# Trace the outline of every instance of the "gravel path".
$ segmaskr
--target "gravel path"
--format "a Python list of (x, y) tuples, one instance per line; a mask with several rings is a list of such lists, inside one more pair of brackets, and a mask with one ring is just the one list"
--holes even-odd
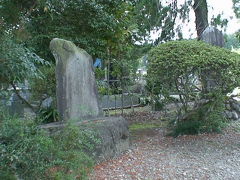
[(202, 180), (209, 179), (216, 180), (220, 179), (229, 180), (240, 180), (240, 122), (234, 122), (232, 126), (226, 129), (223, 134), (206, 134), (195, 136), (182, 136), (175, 138), (165, 136), (166, 132), (163, 128), (161, 128), (140, 133), (134, 138), (131, 150), (130, 150), (121, 156), (112, 160), (107, 161), (97, 165), (90, 179), (93, 180), (166, 180), (179, 180), (183, 179), (190, 180)]

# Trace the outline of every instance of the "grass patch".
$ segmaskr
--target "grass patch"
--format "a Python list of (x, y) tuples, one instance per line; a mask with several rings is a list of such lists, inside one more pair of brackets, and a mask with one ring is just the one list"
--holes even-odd
[[(132, 110), (132, 108), (123, 109), (123, 112), (124, 114), (128, 114), (133, 113), (133, 109), (134, 109), (134, 112), (140, 112), (151, 111), (151, 107), (149, 106), (143, 106), (138, 107), (134, 107)], [(115, 109), (117, 110), (111, 109), (113, 110), (109, 110), (110, 115), (120, 115), (122, 112), (122, 110), (120, 109)], [(105, 109), (105, 113), (108, 113), (107, 109), (106, 111)]]
[(161, 124), (147, 123), (135, 123), (137, 124), (133, 124), (129, 126), (129, 129), (131, 132), (141, 130), (147, 129), (151, 129), (161, 127)]

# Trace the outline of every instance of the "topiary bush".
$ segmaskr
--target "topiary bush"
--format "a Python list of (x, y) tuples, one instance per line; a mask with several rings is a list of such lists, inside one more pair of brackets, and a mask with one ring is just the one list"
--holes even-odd
[[(171, 95), (178, 95), (177, 101), (175, 102), (177, 109), (177, 115), (174, 123), (174, 127), (180, 125), (185, 128), (189, 129), (195, 126), (199, 127), (193, 132), (205, 131), (213, 131), (217, 129), (218, 123), (211, 127), (209, 124), (210, 121), (219, 122), (219, 126), (224, 120), (222, 113), (224, 109), (223, 105), (225, 95), (236, 87), (240, 85), (240, 57), (239, 55), (228, 50), (210, 45), (200, 41), (192, 40), (183, 40), (181, 41), (173, 41), (162, 44), (152, 49), (149, 53), (148, 59), (147, 86), (148, 89), (155, 101), (158, 96), (161, 102), (162, 98), (166, 103), (169, 98), (172, 101)], [(202, 108), (206, 106), (207, 108), (203, 112)], [(190, 123), (190, 125), (186, 125), (185, 123)], [(210, 126), (207, 127), (206, 124)]]

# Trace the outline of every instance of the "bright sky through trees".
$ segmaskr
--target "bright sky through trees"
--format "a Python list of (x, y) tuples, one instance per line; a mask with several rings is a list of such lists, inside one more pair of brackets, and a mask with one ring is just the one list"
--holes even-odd
[[(223, 18), (227, 18), (229, 22), (228, 23), (225, 34), (226, 33), (229, 34), (231, 34), (239, 30), (240, 28), (240, 21), (237, 19), (236, 18), (232, 8), (233, 4), (232, 5), (232, 0), (207, 0), (208, 6), (209, 23), (213, 15), (214, 16), (216, 17), (219, 13), (220, 15), (221, 13)], [(190, 13), (190, 20), (189, 24), (186, 24), (184, 28), (184, 36), (185, 38), (192, 37), (192, 38), (196, 37), (195, 22), (194, 24), (195, 18), (195, 16), (193, 10), (191, 10)], [(190, 28), (190, 33), (189, 31)]]
[[(226, 32), (225, 33), (229, 34), (233, 34), (234, 33), (240, 29), (240, 20), (236, 18), (236, 17), (233, 11), (233, 5), (232, 0), (207, 0), (208, 5), (208, 9), (209, 22), (210, 24), (212, 16), (217, 17), (218, 14), (222, 14), (222, 18), (227, 19), (228, 19), (228, 24), (226, 28)], [(179, 20), (179, 24), (181, 24), (183, 32), (183, 37), (186, 38), (196, 38), (197, 34), (196, 35), (195, 22), (195, 15), (193, 9), (192, 10), (191, 8), (189, 18), (190, 16), (190, 22), (188, 22), (186, 21), (183, 25), (182, 21)], [(153, 32), (152, 35), (151, 35), (153, 39), (156, 39), (159, 35), (159, 33), (157, 32)], [(186, 1), (184, 0), (179, 0), (178, 3), (179, 5), (184, 2)]]

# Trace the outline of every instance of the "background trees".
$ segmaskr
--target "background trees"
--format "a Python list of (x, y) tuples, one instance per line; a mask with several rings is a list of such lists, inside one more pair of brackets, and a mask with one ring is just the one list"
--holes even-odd
[[(164, 2), (156, 0), (121, 0), (117, 1), (107, 0), (95, 0), (97, 1), (79, 0), (60, 1), (54, 0), (32, 0), (28, 1), (12, 0), (2, 0), (0, 3), (0, 12), (1, 16), (0, 21), (1, 25), (0, 27), (1, 35), (4, 34), (12, 40), (19, 49), (25, 48), (16, 56), (12, 50), (17, 49), (9, 46), (2, 51), (7, 52), (12, 56), (13, 62), (16, 61), (14, 68), (19, 64), (24, 64), (23, 62), (29, 62), (28, 68), (25, 68), (25, 75), (30, 75), (34, 69), (38, 72), (40, 68), (45, 72), (43, 78), (46, 84), (55, 83), (46, 76), (53, 76), (54, 72), (51, 73), (35, 63), (42, 62), (41, 58), (53, 64), (53, 66), (45, 68), (54, 70), (54, 60), (49, 50), (49, 43), (52, 38), (57, 37), (70, 40), (80, 47), (84, 49), (94, 57), (98, 57), (104, 60), (105, 64), (112, 63), (115, 68), (115, 74), (127, 74), (118, 68), (125, 66), (124, 70), (128, 69), (128, 74), (134, 74), (138, 65), (138, 59), (148, 51), (152, 47), (160, 43), (175, 39), (182, 39), (182, 35), (181, 26), (176, 22), (185, 22), (189, 20), (189, 11), (193, 7), (196, 17), (196, 28), (199, 36), (203, 30), (208, 24), (207, 0), (190, 0), (180, 4), (179, 1), (175, 0), (168, 2)], [(22, 79), (17, 70), (7, 71), (14, 81)], [(233, 0), (236, 14), (239, 14), (239, 4), (238, 0)], [(4, 67), (10, 67), (14, 64), (9, 61), (2, 60)], [(153, 40), (152, 35), (153, 32), (158, 32), (159, 36)], [(28, 52), (30, 56), (23, 56), (24, 51)], [(8, 59), (3, 52), (1, 59)], [(30, 57), (38, 57), (38, 61)], [(8, 13), (10, 9), (12, 13)], [(40, 89), (35, 89), (35, 92)], [(48, 90), (41, 89), (47, 92)]]
[(235, 13), (238, 18), (240, 17), (240, 1), (238, 0), (233, 0), (233, 8)]

